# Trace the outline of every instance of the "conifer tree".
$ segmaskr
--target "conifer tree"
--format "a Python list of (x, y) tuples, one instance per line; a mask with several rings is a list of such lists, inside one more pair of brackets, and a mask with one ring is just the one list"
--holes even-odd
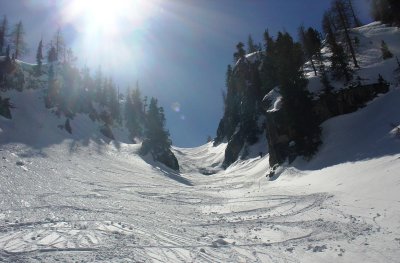
[(381, 21), (386, 24), (396, 25), (399, 26), (400, 24), (400, 1), (396, 0), (372, 0), (371, 3), (371, 14), (374, 20), (379, 21)]
[(48, 49), (47, 59), (49, 63), (51, 63), (57, 61), (57, 58), (56, 51), (55, 47), (51, 44), (49, 51)]
[(277, 75), (276, 52), (276, 44), (273, 38), (272, 38), (269, 33), (267, 29), (264, 33), (264, 41), (265, 53), (263, 56), (263, 61), (261, 71), (262, 93), (262, 95), (266, 95), (270, 91), (278, 85)]
[(331, 11), (336, 20), (338, 25), (339, 25), (339, 29), (343, 30), (344, 34), (344, 38), (350, 52), (353, 62), (354, 66), (357, 68), (359, 67), (357, 61), (352, 39), (350, 37), (350, 26), (351, 24), (349, 20), (351, 15), (350, 16), (350, 11), (344, 0), (335, 0), (332, 2), (332, 6)]
[(6, 52), (6, 61), (10, 62), (11, 61), (10, 52), (10, 45), (7, 45)]
[(317, 72), (314, 60), (314, 55), (317, 60), (321, 59), (320, 50), (322, 45), (321, 42), (321, 38), (319, 32), (311, 27), (306, 30), (305, 30), (303, 26), (302, 25), (299, 29), (299, 38), (303, 48), (304, 53), (306, 57), (310, 62), (314, 72), (315, 76), (317, 76)]
[(319, 144), (320, 130), (317, 119), (313, 110), (313, 106), (310, 95), (307, 89), (307, 81), (302, 70), (303, 60), (303, 52), (300, 44), (293, 41), (292, 37), (287, 33), (283, 33), (279, 32), (276, 42), (276, 49), (277, 73), (278, 81), (283, 100), (283, 109), (289, 124), (296, 133), (294, 140), (296, 145), (296, 152), (306, 156), (311, 156), (316, 150)]
[(237, 52), (234, 53), (234, 61), (235, 63), (239, 61), (239, 60), (244, 58), (246, 53), (244, 49), (244, 44), (241, 42), (239, 42), (236, 46)]
[(146, 115), (146, 127), (145, 136), (147, 140), (147, 144), (148, 150), (152, 152), (153, 155), (163, 152), (170, 148), (171, 144), (171, 140), (169, 138), (169, 132), (165, 128), (165, 118), (164, 111), (162, 107), (158, 107), (158, 101), (152, 96)]
[(126, 97), (125, 104), (125, 124), (128, 129), (130, 133), (132, 138), (139, 137), (139, 138), (143, 137), (144, 128), (145, 122), (145, 114), (144, 110), (145, 106), (142, 98), (140, 88), (137, 82), (135, 89), (131, 90), (129, 87)]
[(225, 81), (225, 85), (228, 89), (229, 86), (229, 83), (233, 72), (232, 71), (232, 67), (233, 66), (229, 65), (228, 64), (227, 69)]
[(36, 60), (37, 64), (36, 67), (36, 71), (38, 75), (41, 73), (42, 64), (43, 56), (43, 47), (42, 40), (40, 40), (37, 51), (36, 56)]
[(65, 61), (65, 44), (63, 36), (60, 28), (59, 28), (56, 33), (54, 37), (54, 43), (56, 58), (57, 61), (60, 61), (63, 57)]
[(249, 35), (248, 38), (247, 45), (247, 49), (248, 47), (247, 52), (248, 54), (253, 53), (257, 51), (257, 48), (255, 44), (254, 43), (253, 39), (251, 35)]
[(331, 20), (330, 12), (325, 12), (322, 23), (322, 27), (326, 35), (327, 43), (331, 50), (332, 54), (330, 58), (331, 62), (331, 67), (333, 74), (334, 79), (340, 79), (344, 77), (346, 81), (350, 81), (351, 77), (350, 71), (347, 60), (347, 57), (342, 47), (337, 43)]
[(392, 54), (384, 40), (381, 41), (381, 46), (382, 58), (385, 60), (393, 57), (393, 54)]
[(20, 20), (15, 26), (12, 33), (12, 40), (14, 52), (14, 58), (17, 59), (26, 52), (26, 44), (24, 40), (25, 31), (24, 30), (22, 22)]
[(56, 78), (53, 66), (52, 64), (49, 69), (48, 78), (48, 87), (46, 96), (45, 100), (45, 104), (47, 108), (50, 108), (57, 105), (58, 100), (59, 88), (57, 84)]
[(362, 24), (355, 12), (353, 5), (352, 0), (347, 0), (347, 5), (351, 13), (353, 19), (353, 23), (355, 27), (360, 27)]
[(1, 23), (0, 30), (0, 55), (4, 55), (3, 50), (6, 46), (6, 39), (8, 27), (8, 21), (6, 16), (4, 15), (3, 19)]

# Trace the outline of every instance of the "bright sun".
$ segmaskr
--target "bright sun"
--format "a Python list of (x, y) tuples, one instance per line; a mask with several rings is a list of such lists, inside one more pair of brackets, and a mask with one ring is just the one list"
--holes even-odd
[(62, 19), (61, 23), (64, 25), (70, 25), (74, 28), (76, 32), (73, 45), (76, 51), (80, 53), (84, 60), (97, 62), (100, 64), (119, 65), (123, 61), (131, 59), (133, 55), (137, 56), (139, 52), (135, 52), (141, 44), (138, 35), (143, 35), (147, 33), (147, 23), (150, 18), (157, 15), (157, 10), (159, 10), (161, 0), (61, 0)]
[(79, 20), (80, 26), (82, 26), (81, 30), (106, 34), (114, 34), (127, 27), (139, 26), (150, 14), (154, 5), (148, 3), (153, 1), (139, 0), (70, 0), (66, 2), (66, 7), (64, 10), (64, 17), (68, 20)]

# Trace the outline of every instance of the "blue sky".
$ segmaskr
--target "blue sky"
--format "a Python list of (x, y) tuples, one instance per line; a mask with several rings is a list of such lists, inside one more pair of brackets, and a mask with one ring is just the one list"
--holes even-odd
[[(25, 60), (34, 61), (35, 50), (41, 37), (47, 42), (51, 39), (55, 31), (60, 27), (68, 43), (74, 50), (79, 60), (78, 65), (87, 65), (92, 68), (92, 72), (101, 64), (103, 70), (110, 74), (122, 90), (138, 81), (144, 95), (157, 97), (161, 106), (165, 109), (168, 127), (174, 144), (181, 147), (190, 147), (204, 144), (208, 135), (214, 137), (223, 109), (221, 91), (224, 87), (226, 66), (231, 63), (237, 42), (241, 41), (245, 43), (250, 33), (256, 43), (261, 42), (263, 32), (267, 28), (272, 35), (284, 30), (296, 37), (298, 27), (302, 24), (319, 28), (323, 12), (330, 7), (330, 0), (160, 0), (153, 0), (150, 8), (123, 10), (122, 17), (112, 25), (115, 29), (105, 33), (94, 25), (98, 19), (98, 27), (104, 27), (103, 13), (96, 13), (97, 17), (93, 18), (96, 6), (90, 7), (90, 16), (83, 20), (79, 15), (86, 16), (89, 11), (66, 18), (65, 2), (78, 1), (84, 2), (84, 0), (0, 0), (0, 9), (8, 18), (11, 25), (21, 19), (25, 27), (26, 37), (30, 51)], [(362, 22), (369, 22), (368, 10), (369, 4), (368, 0), (353, 0)], [(109, 1), (101, 0), (111, 6), (109, 12), (118, 0)]]

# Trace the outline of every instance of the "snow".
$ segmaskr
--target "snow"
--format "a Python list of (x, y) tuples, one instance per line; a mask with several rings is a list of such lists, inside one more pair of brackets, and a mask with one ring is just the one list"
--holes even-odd
[[(225, 170), (220, 169), (226, 144), (213, 147), (211, 143), (192, 149), (173, 148), (181, 164), (181, 174), (172, 174), (156, 164), (151, 165), (135, 154), (140, 146), (120, 143), (119, 147), (104, 143), (92, 136), (86, 142), (71, 138), (69, 134), (53, 126), (46, 134), (35, 133), (36, 139), (43, 142), (47, 138), (58, 137), (57, 142), (38, 145), (26, 138), (16, 139), (20, 134), (8, 143), (3, 142), (0, 148), (1, 161), (0, 192), (0, 259), (6, 261), (39, 262), (73, 261), (112, 262), (335, 262), (395, 262), (399, 256), (400, 239), (400, 208), (398, 171), (400, 167), (399, 140), (389, 135), (394, 128), (388, 123), (398, 123), (400, 114), (397, 104), (400, 98), (400, 89), (393, 89), (390, 93), (382, 95), (360, 111), (332, 119), (324, 123), (324, 143), (319, 154), (309, 164), (297, 159), (292, 168), (280, 169), (272, 180), (265, 177), (268, 168), (268, 156), (251, 158), (238, 161)], [(16, 126), (30, 124), (33, 120), (23, 119), (24, 124), (17, 119), (10, 120), (0, 119), (3, 134), (9, 134), (11, 122)], [(76, 119), (76, 125), (84, 127), (85, 119)], [(27, 110), (37, 106), (28, 104), (17, 108)], [(210, 169), (212, 173), (204, 174), (204, 169)], [(15, 165), (18, 161), (23, 162), (23, 166)], [(31, 136), (27, 128), (25, 137)]]
[[(388, 82), (394, 84), (398, 83), (400, 76), (393, 73), (398, 67), (396, 60), (396, 56), (400, 57), (400, 29), (397, 27), (391, 27), (379, 22), (374, 22), (364, 26), (352, 29), (351, 32), (352, 38), (358, 37), (359, 41), (359, 44), (356, 48), (356, 56), (360, 69), (354, 69), (355, 78), (352, 81), (357, 81), (357, 76), (359, 77), (361, 84), (365, 85), (375, 83), (377, 82), (379, 73)], [(323, 86), (320, 81), (320, 78), (315, 76), (309, 61), (304, 65), (304, 71), (309, 81), (309, 85), (308, 88), (312, 93), (317, 94), (323, 90)], [(382, 39), (386, 43), (389, 49), (394, 54), (393, 58), (382, 60), (381, 45)], [(346, 85), (341, 81), (331, 81), (331, 84), (335, 90), (343, 89)], [(329, 49), (325, 47), (322, 50), (322, 55), (326, 61), (331, 54)], [(329, 66), (329, 62), (325, 62), (325, 66)]]
[(392, 85), (390, 92), (379, 96), (357, 112), (333, 118), (323, 123), (323, 144), (314, 158), (308, 163), (300, 158), (277, 169), (274, 177), (268, 179), (268, 153), (261, 157), (256, 153), (267, 144), (265, 140), (249, 148), (249, 157), (234, 163), (225, 170), (221, 169), (226, 143), (213, 147), (212, 142), (196, 148), (172, 148), (181, 165), (181, 173), (175, 173), (159, 164), (143, 160), (137, 153), (141, 144), (126, 144), (124, 130), (116, 131), (117, 141), (110, 141), (99, 133), (99, 124), (82, 115), (78, 115), (71, 121), (72, 135), (56, 126), (65, 122), (65, 118), (59, 118), (44, 107), (42, 90), (26, 90), (21, 93), (12, 91), (6, 94), (17, 107), (12, 110), (13, 120), (0, 118), (0, 261), (5, 262), (397, 262), (400, 255), (400, 138), (396, 135), (400, 122), (400, 87)]
[(263, 102), (266, 103), (268, 103), (269, 106), (267, 110), (266, 111), (270, 113), (271, 112), (275, 112), (280, 110), (282, 106), (282, 97), (279, 91), (279, 88), (274, 88), (263, 98)]

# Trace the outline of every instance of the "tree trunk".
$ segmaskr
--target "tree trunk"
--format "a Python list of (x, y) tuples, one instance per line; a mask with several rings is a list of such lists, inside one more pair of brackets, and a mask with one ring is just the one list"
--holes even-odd
[(315, 76), (317, 76), (317, 73), (315, 65), (312, 59), (311, 57), (310, 60)]
[(353, 4), (352, 5), (352, 0), (348, 0), (349, 7), (353, 17), (354, 23), (354, 24), (356, 27), (360, 27), (361, 26), (361, 22), (360, 21), (357, 17), (354, 11)]

